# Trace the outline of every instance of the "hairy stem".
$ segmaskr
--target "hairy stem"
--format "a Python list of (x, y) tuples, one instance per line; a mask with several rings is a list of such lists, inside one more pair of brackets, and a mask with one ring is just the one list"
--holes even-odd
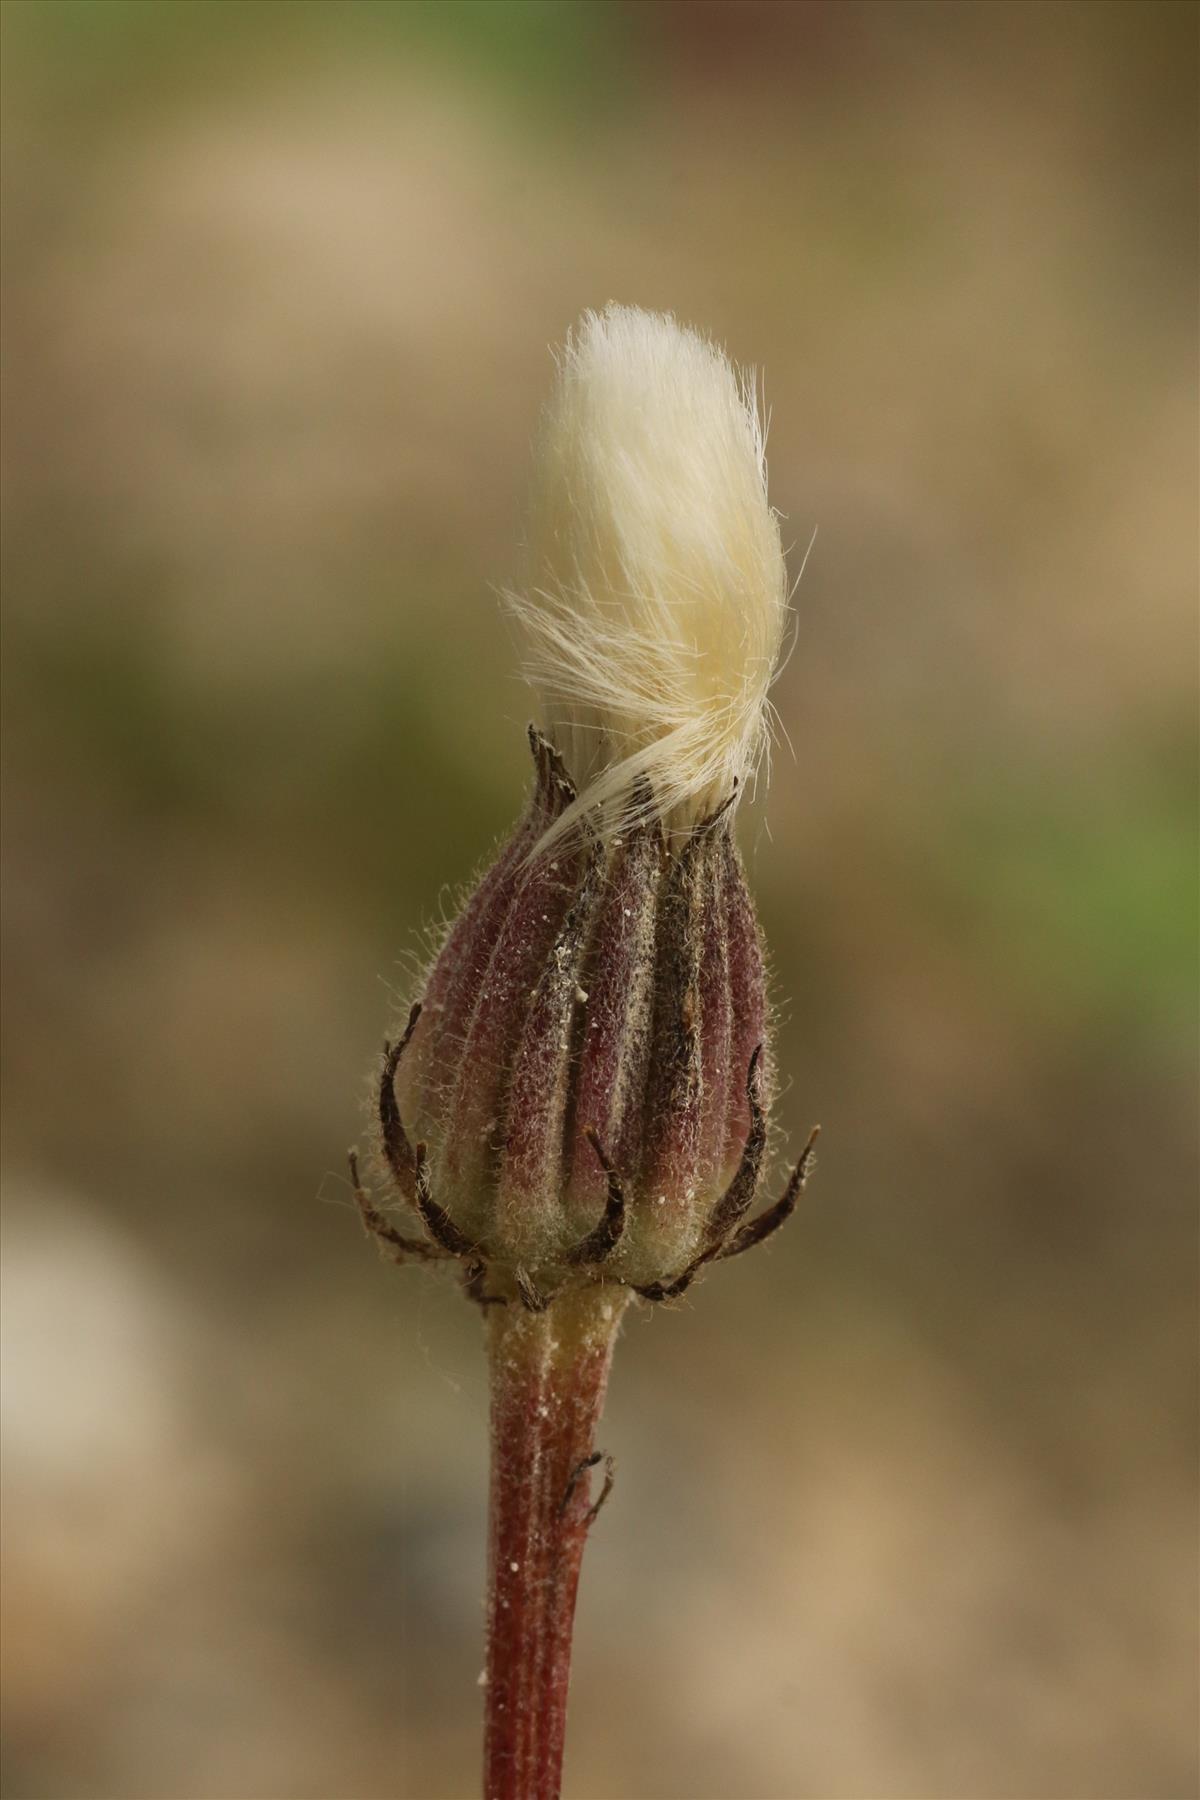
[(540, 1314), (514, 1304), (489, 1310), (488, 1343), (491, 1377), (491, 1455), (484, 1800), (559, 1800), (573, 1621), (582, 1553), (591, 1521), (597, 1463), (593, 1434), (601, 1413), (616, 1332), (628, 1295), (616, 1286), (598, 1285), (567, 1292)]

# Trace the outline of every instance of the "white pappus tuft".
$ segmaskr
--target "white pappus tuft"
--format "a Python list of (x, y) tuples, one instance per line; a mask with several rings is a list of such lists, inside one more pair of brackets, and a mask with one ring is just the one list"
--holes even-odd
[(556, 384), (544, 414), (535, 461), (525, 581), (505, 597), (527, 633), (527, 671), (540, 695), (545, 725), (580, 787), (579, 798), (544, 840), (569, 830), (585, 809), (597, 809), (605, 836), (652, 809), (672, 829), (689, 827), (743, 791), (759, 762), (766, 739), (767, 693), (780, 652), (789, 599), (778, 525), (767, 499), (764, 433), (751, 376), (740, 375), (718, 347), (666, 315), (610, 304), (602, 313), (586, 312), (559, 355)]

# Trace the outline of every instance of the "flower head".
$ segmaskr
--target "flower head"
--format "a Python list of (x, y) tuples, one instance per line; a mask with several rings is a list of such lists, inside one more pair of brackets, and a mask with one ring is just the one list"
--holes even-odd
[[(535, 776), (526, 813), (448, 933), (402, 1041), (384, 1056), (379, 1104), (383, 1158), (441, 1252), (465, 1258), (474, 1297), (538, 1305), (557, 1292), (599, 1279), (660, 1299), (682, 1290), (702, 1265), (750, 1246), (769, 1228), (748, 1217), (757, 1189), (773, 1083), (761, 934), (732, 832), (732, 810), (763, 749), (766, 697), (782, 635), (787, 593), (777, 525), (766, 498), (762, 433), (750, 390), (718, 349), (666, 317), (613, 306), (585, 317), (565, 348), (537, 450), (527, 586), (512, 603), (528, 630), (530, 662), (546, 712), (544, 730), (529, 729)], [(807, 1167), (807, 1150), (777, 1214), (786, 1217)]]

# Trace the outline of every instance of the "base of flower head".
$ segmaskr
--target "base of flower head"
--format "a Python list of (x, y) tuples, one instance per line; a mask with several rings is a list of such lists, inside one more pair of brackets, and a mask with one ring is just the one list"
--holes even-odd
[(430, 1191), (425, 1145), (411, 1146), (397, 1107), (394, 1086), (399, 1061), (419, 1018), (420, 1006), (414, 1006), (404, 1035), (396, 1045), (385, 1045), (378, 1097), (379, 1122), (387, 1165), (402, 1198), (413, 1205), (428, 1236), (415, 1239), (396, 1230), (370, 1197), (361, 1179), (357, 1150), (348, 1152), (350, 1177), (364, 1226), (395, 1262), (458, 1261), (465, 1295), (484, 1309), (513, 1304), (532, 1314), (544, 1311), (557, 1299), (583, 1285), (604, 1284), (626, 1287), (645, 1300), (659, 1302), (680, 1298), (707, 1264), (734, 1257), (766, 1240), (790, 1218), (814, 1165), (819, 1126), (814, 1127), (778, 1201), (759, 1215), (746, 1219), (755, 1193), (765, 1138), (765, 1122), (757, 1096), (758, 1050), (752, 1056), (747, 1085), (752, 1123), (737, 1172), (711, 1215), (700, 1251), (672, 1278), (639, 1284), (612, 1275), (604, 1267), (620, 1243), (626, 1220), (626, 1202), (621, 1178), (593, 1132), (591, 1144), (608, 1181), (605, 1209), (597, 1225), (536, 1281), (528, 1269), (489, 1257), (485, 1247), (468, 1239), (447, 1216)]

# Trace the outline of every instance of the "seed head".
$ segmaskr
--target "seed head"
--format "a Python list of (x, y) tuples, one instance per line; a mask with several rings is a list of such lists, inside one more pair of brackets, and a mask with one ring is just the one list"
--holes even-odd
[[(657, 1299), (682, 1291), (701, 1266), (756, 1242), (789, 1212), (807, 1166), (807, 1151), (778, 1209), (751, 1222), (773, 1087), (762, 941), (732, 830), (733, 808), (763, 749), (765, 708), (787, 606), (778, 528), (766, 498), (762, 432), (750, 389), (719, 350), (667, 317), (614, 306), (585, 316), (564, 350), (537, 449), (527, 585), (509, 600), (525, 626), (546, 723), (529, 731), (535, 773), (526, 812), (447, 935), (401, 1045), (386, 1054), (380, 1090), (381, 1147), (390, 1170), (442, 1253), (464, 1257), (473, 1297), (536, 1306), (568, 1286), (609, 1280)], [(413, 1243), (384, 1230), (388, 1242), (411, 1255)], [(362, 1194), (367, 1223), (381, 1218)]]

